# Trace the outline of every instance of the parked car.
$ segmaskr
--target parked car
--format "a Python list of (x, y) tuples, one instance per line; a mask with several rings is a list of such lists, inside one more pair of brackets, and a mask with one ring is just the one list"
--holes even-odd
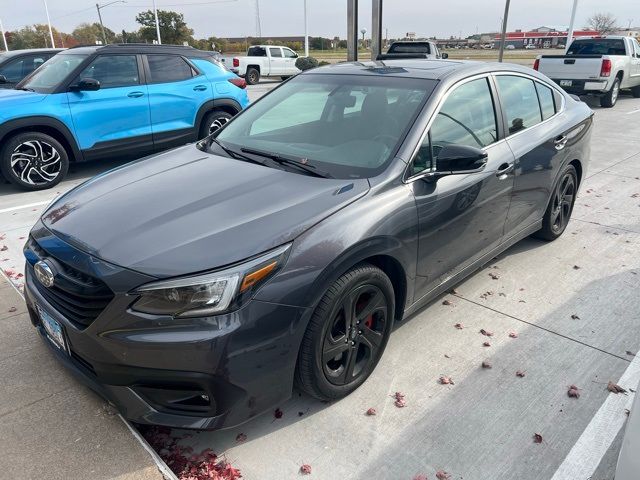
[(516, 47), (514, 45), (510, 44), (508, 45), (506, 45), (505, 49), (508, 50), (515, 50)]
[(525, 49), (535, 49), (537, 48), (534, 44), (530, 43), (525, 46)]
[(545, 240), (556, 240), (567, 228), (578, 189), (587, 172), (593, 111), (532, 69), (515, 65), (434, 60), (390, 60), (383, 66), (375, 62), (343, 64), (308, 70), (280, 85), (207, 139), (107, 172), (65, 194), (48, 207), (31, 232), (26, 246), (26, 302), (32, 321), (62, 363), (117, 406), (130, 421), (193, 428), (217, 428), (233, 426), (272, 408), (290, 396), (294, 383), (317, 399), (332, 400), (348, 395), (365, 381), (380, 360), (394, 325), (531, 233)]
[(579, 95), (591, 94), (600, 96), (600, 103), (602, 107), (610, 108), (614, 106), (617, 100), (621, 89), (630, 89), (634, 97), (640, 98), (640, 45), (635, 38), (622, 36), (600, 37), (574, 40), (567, 51), (566, 55), (543, 55), (538, 57), (533, 67), (551, 78), (568, 92)]
[(26, 50), (17, 50), (0, 53), (0, 89), (12, 88), (24, 78), (35, 70), (50, 58), (63, 49), (28, 49)]
[(69, 49), (53, 57), (40, 68), (17, 85), (16, 90), (0, 90), (0, 170), (6, 179), (24, 189), (38, 190), (53, 187), (66, 175), (69, 163), (108, 158), (135, 158), (194, 141), (211, 133), (248, 105), (244, 80), (225, 70), (210, 54), (189, 47), (123, 44)]
[(230, 70), (240, 76), (245, 78), (247, 83), (251, 85), (257, 84), (261, 77), (279, 77), (284, 80), (300, 72), (296, 65), (297, 53), (287, 47), (282, 46), (262, 45), (250, 47), (247, 52), (247, 56), (234, 57), (232, 60), (232, 66)]
[(427, 41), (398, 41), (392, 43), (386, 53), (380, 54), (377, 56), (377, 60), (402, 59), (420, 58), (433, 59), (448, 58), (448, 53), (441, 53), (435, 42)]

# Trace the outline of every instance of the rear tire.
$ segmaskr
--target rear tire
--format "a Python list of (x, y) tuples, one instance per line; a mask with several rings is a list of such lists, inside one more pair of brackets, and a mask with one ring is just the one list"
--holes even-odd
[(612, 108), (616, 103), (619, 95), (620, 85), (620, 78), (616, 78), (610, 90), (604, 95), (600, 97), (600, 101), (601, 107), (608, 108)]
[(260, 74), (259, 70), (253, 67), (249, 67), (246, 72), (245, 77), (246, 82), (250, 85), (254, 85), (258, 83), (260, 79)]
[(548, 241), (552, 241), (560, 237), (565, 230), (570, 219), (577, 195), (578, 185), (578, 181), (576, 169), (573, 165), (567, 165), (560, 175), (558, 183), (554, 188), (547, 208), (544, 215), (541, 229), (533, 234), (534, 237)]
[(632, 94), (634, 98), (640, 98), (640, 85), (633, 87), (631, 89)]
[(295, 379), (297, 386), (315, 398), (328, 401), (344, 397), (359, 387), (372, 373), (381, 357), (386, 346), (393, 326), (394, 304), (394, 290), (391, 282), (383, 271), (369, 263), (360, 263), (344, 274), (329, 288), (316, 307), (303, 338), (297, 362)]
[(208, 113), (205, 117), (201, 125), (199, 135), (199, 139), (205, 138), (221, 128), (234, 116), (226, 111), (220, 110), (215, 110)]
[(48, 189), (56, 185), (66, 176), (69, 166), (68, 154), (63, 145), (57, 140), (49, 135), (38, 132), (23, 132), (9, 138), (0, 150), (0, 170), (5, 179), (22, 189), (31, 191)]

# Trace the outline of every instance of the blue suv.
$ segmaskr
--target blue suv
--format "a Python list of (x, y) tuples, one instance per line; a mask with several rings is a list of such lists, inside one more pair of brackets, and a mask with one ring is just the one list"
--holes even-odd
[(198, 140), (215, 131), (249, 104), (245, 81), (225, 69), (211, 52), (200, 51), (190, 47), (122, 44), (69, 49), (55, 56), (17, 85), (15, 90), (0, 90), (0, 171), (7, 180), (25, 189), (38, 190), (52, 187), (62, 180), (68, 171), (69, 163), (108, 158), (133, 159)]

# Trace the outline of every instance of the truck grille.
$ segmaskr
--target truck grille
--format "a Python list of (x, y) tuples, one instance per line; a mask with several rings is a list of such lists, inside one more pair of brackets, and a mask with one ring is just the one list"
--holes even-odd
[(52, 287), (48, 288), (41, 284), (34, 275), (33, 263), (28, 263), (29, 273), (39, 293), (45, 298), (48, 303), (67, 319), (74, 323), (77, 328), (84, 329), (94, 321), (113, 299), (114, 295), (104, 282), (75, 269), (49, 254), (32, 239), (30, 239), (27, 246), (41, 260), (46, 259), (56, 267), (56, 274), (55, 283)]

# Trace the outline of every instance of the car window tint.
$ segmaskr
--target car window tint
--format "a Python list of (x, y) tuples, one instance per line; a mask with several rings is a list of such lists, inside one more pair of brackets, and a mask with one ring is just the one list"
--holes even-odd
[(181, 81), (193, 77), (193, 72), (191, 67), (182, 57), (175, 55), (147, 55), (150, 74), (150, 83), (165, 83)]
[(581, 39), (573, 41), (568, 50), (566, 55), (626, 55), (626, 51), (624, 41), (621, 39)]
[(535, 125), (542, 120), (540, 108), (536, 91), (533, 80), (518, 76), (502, 75), (498, 75), (496, 79), (502, 104), (507, 116), (507, 125), (509, 134), (512, 134)]
[(466, 83), (456, 88), (449, 95), (445, 101), (432, 124), (428, 137), (423, 142), (413, 163), (413, 174), (432, 168), (432, 153), (437, 161), (437, 152), (446, 144), (464, 145), (482, 148), (495, 142), (497, 138), (497, 126), (492, 95), (486, 77)]
[(25, 75), (23, 75), (23, 70), (25, 59), (22, 58), (8, 63), (0, 68), (0, 75), (3, 75), (7, 78), (8, 82), (15, 83), (21, 80)]
[(542, 114), (542, 119), (545, 120), (549, 118), (555, 114), (556, 110), (555, 111), (554, 99), (552, 89), (537, 82), (534, 83), (536, 87), (540, 103)]
[(101, 88), (108, 88), (128, 86), (139, 84), (139, 79), (136, 55), (103, 55), (98, 57), (78, 76), (78, 80), (90, 78), (99, 81)]
[(255, 46), (249, 48), (247, 54), (247, 56), (257, 56), (262, 57), (267, 56), (266, 49), (262, 47)]
[(284, 57), (289, 58), (295, 58), (297, 57), (296, 53), (289, 49), (283, 47)]
[(280, 48), (269, 48), (270, 53), (271, 57), (282, 57), (282, 53)]

